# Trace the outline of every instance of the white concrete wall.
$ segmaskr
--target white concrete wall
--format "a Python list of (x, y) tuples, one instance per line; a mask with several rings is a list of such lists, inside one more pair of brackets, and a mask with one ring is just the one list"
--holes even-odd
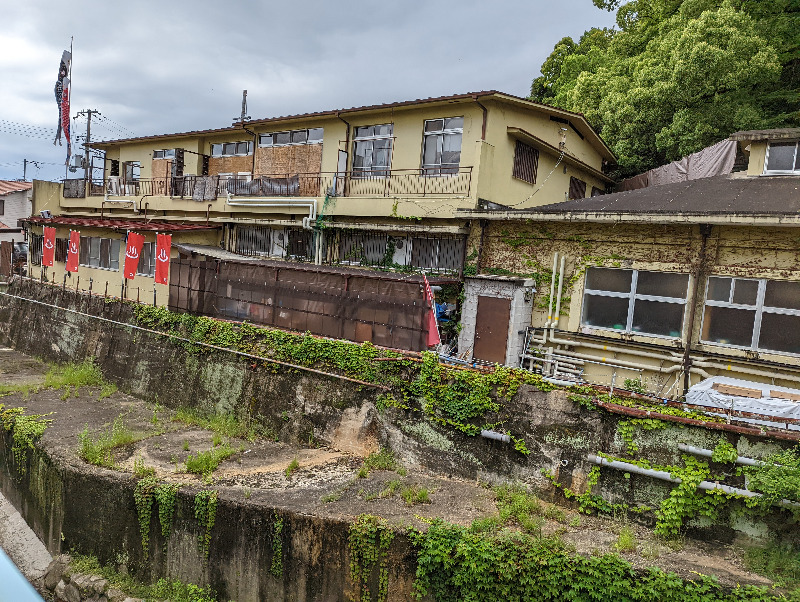
[[(4, 200), (4, 211), (0, 218), (0, 223), (5, 224), (8, 228), (17, 229), (17, 220), (29, 216), (31, 209), (31, 204), (30, 200), (31, 190), (8, 193), (7, 195), (0, 196), (0, 199)], [(0, 229), (0, 241), (23, 241), (23, 233), (5, 233)]]
[(462, 307), (461, 320), (462, 328), (459, 334), (459, 353), (469, 350), (468, 359), (473, 359), (472, 350), (474, 343), (478, 302), (478, 297), (481, 296), (510, 299), (511, 303), (506, 352), (505, 365), (519, 366), (519, 359), (524, 343), (524, 330), (531, 322), (533, 303), (534, 284), (532, 280), (500, 276), (480, 275), (465, 278), (465, 299)]

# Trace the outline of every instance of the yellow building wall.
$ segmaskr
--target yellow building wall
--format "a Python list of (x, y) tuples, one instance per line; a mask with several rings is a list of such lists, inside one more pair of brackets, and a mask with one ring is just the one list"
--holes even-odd
[[(534, 278), (538, 284), (530, 325), (541, 328), (547, 323), (554, 252), (566, 258), (561, 310), (555, 342), (549, 342), (546, 347), (587, 355), (597, 364), (586, 363), (584, 369), (588, 380), (610, 385), (613, 376), (618, 387), (627, 378), (639, 378), (639, 370), (609, 368), (615, 361), (635, 363), (644, 367), (644, 376), (652, 393), (682, 393), (682, 373), (678, 369), (687, 335), (691, 293), (695, 278), (689, 278), (689, 291), (684, 311), (684, 329), (680, 340), (582, 327), (581, 320), (586, 270), (594, 266), (692, 274), (698, 261), (702, 238), (698, 226), (670, 225), (635, 225), (547, 222), (527, 223), (507, 222), (490, 222), (484, 233), (479, 273), (514, 274)], [(707, 240), (706, 267), (698, 282), (699, 290), (691, 341), (692, 354), (718, 367), (701, 369), (709, 375), (720, 374), (737, 378), (800, 388), (800, 355), (758, 351), (756, 359), (750, 351), (700, 341), (707, 277), (713, 275), (800, 281), (800, 247), (797, 243), (800, 232), (796, 228), (715, 226)], [(475, 262), (480, 248), (480, 226), (473, 221), (466, 252)], [(692, 384), (706, 377), (698, 372), (691, 375)], [(634, 354), (633, 350), (653, 354), (658, 357), (644, 357)], [(766, 372), (767, 376), (751, 372)]]
[(748, 168), (747, 175), (759, 175), (764, 172), (767, 146), (769, 142), (765, 141), (754, 141), (749, 144), (750, 148)]

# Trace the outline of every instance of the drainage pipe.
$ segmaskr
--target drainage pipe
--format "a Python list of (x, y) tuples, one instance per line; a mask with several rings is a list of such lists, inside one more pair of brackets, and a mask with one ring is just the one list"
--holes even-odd
[(317, 209), (317, 203), (316, 199), (304, 201), (264, 202), (257, 198), (239, 199), (235, 201), (231, 200), (230, 192), (228, 192), (226, 202), (227, 206), (256, 207), (274, 207), (278, 208), (297, 207), (308, 208), (310, 216), (302, 218), (302, 227), (307, 230), (313, 229), (312, 222), (316, 221)]
[[(673, 477), (669, 472), (645, 468), (634, 464), (616, 460), (610, 460), (590, 453), (586, 458), (591, 462), (600, 465), (631, 473), (647, 476), (677, 484), (682, 483), (681, 479)], [(762, 494), (743, 489), (708, 481), (703, 481), (698, 484), (698, 488), (704, 490), (720, 490), (728, 494), (753, 498), (762, 498)], [(800, 503), (790, 501), (784, 499), (775, 504), (784, 507), (800, 507)]]
[[(682, 451), (703, 457), (711, 458), (713, 454), (712, 450), (697, 447), (681, 443), (678, 444), (678, 449)], [(762, 466), (767, 464), (767, 463), (754, 459), (741, 456), (738, 456), (734, 463), (749, 466)]]
[(500, 441), (506, 443), (510, 443), (511, 439), (509, 435), (503, 434), (495, 431), (487, 430), (481, 430), (480, 435), (485, 438)]
[(781, 380), (786, 380), (796, 382), (800, 382), (800, 375), (792, 375), (782, 374), (777, 377), (775, 372), (740, 366), (734, 369), (730, 367), (730, 364), (725, 364), (717, 362), (693, 358), (691, 365), (705, 368), (709, 368), (727, 371), (735, 371), (745, 374), (764, 377), (769, 379), (773, 379), (777, 378)]
[(565, 268), (565, 256), (562, 254), (560, 261), (560, 267), (558, 291), (557, 295), (555, 312), (553, 319), (550, 323), (550, 329), (553, 330), (558, 326), (559, 318), (560, 314), (561, 298), (563, 287), (563, 280)]

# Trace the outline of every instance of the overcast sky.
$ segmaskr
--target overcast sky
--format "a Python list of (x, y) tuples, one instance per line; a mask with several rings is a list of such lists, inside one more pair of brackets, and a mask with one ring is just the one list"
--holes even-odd
[[(564, 36), (579, 37), (589, 26), (613, 26), (613, 15), (595, 8), (590, 0), (539, 0), (356, 2), (313, 0), (277, 2), (142, 0), (133, 3), (36, 0), (4, 1), (0, 35), (0, 179), (21, 179), (23, 158), (41, 163), (28, 169), (28, 179), (63, 179), (66, 148), (52, 146), (58, 114), (53, 89), (61, 56), (74, 35), (71, 116), (83, 109), (98, 109), (106, 120), (93, 120), (92, 137), (106, 139), (228, 126), (240, 112), (242, 89), (248, 89), (248, 115), (259, 118), (493, 89), (527, 97), (531, 81), (556, 42)], [(86, 119), (76, 120), (73, 135), (85, 135)]]

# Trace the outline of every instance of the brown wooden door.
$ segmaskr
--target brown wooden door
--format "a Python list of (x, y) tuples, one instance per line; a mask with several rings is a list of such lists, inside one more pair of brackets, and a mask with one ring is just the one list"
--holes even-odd
[(473, 353), (474, 358), (495, 363), (504, 364), (506, 359), (506, 353), (510, 314), (511, 300), (492, 297), (478, 296), (478, 302), (476, 320), (476, 326)]

